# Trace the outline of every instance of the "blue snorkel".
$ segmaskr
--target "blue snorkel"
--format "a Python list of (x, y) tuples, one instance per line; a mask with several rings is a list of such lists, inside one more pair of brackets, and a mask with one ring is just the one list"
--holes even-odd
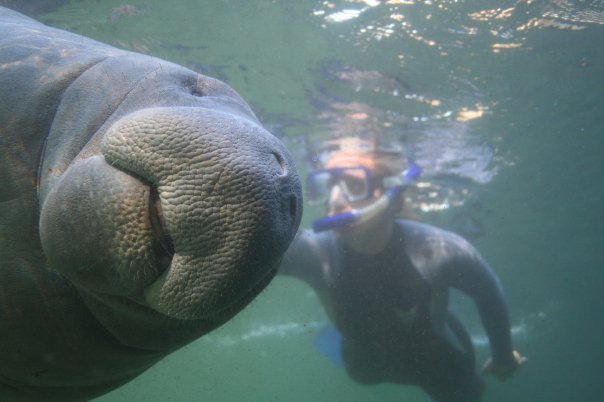
[(354, 209), (350, 211), (332, 216), (323, 217), (315, 220), (312, 225), (314, 232), (320, 232), (340, 228), (353, 223), (363, 222), (371, 219), (391, 205), (396, 200), (400, 197), (405, 189), (418, 178), (421, 173), (421, 168), (410, 160), (409, 167), (399, 176), (394, 178), (390, 178), (390, 184), (386, 183), (389, 187), (385, 194), (378, 199), (372, 204), (360, 209)]

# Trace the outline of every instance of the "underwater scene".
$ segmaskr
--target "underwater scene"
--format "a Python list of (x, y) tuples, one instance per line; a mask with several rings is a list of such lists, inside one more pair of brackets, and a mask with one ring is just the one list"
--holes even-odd
[[(527, 359), (506, 382), (485, 376), (484, 402), (600, 402), (604, 400), (604, 45), (604, 1), (558, 0), (330, 0), (222, 0), (131, 0), (12, 1), (0, 0), (0, 4), (24, 13), (48, 25), (86, 36), (122, 49), (152, 55), (226, 82), (246, 100), (264, 127), (282, 141), (293, 156), (308, 196), (305, 177), (318, 167), (323, 142), (337, 137), (370, 137), (397, 147), (422, 170), (405, 194), (405, 217), (457, 233), (473, 244), (501, 280), (507, 298), (514, 349)], [(427, 402), (430, 398), (419, 386), (388, 383), (364, 384), (354, 381), (322, 345), (322, 337), (331, 324), (318, 295), (305, 283), (291, 276), (278, 276), (246, 308), (221, 327), (167, 356), (140, 376), (94, 402), (159, 401), (388, 401)], [(475, 305), (468, 297), (456, 292), (451, 295), (450, 308), (469, 330), (478, 370), (492, 353)], [(307, 229), (324, 214), (322, 207), (305, 202), (301, 228)]]

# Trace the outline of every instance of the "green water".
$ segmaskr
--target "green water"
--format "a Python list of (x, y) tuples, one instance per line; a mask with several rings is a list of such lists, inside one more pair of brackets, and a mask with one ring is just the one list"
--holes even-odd
[[(502, 384), (488, 378), (485, 402), (533, 402), (602, 401), (604, 397), (604, 313), (604, 206), (604, 29), (603, 4), (577, 2), (576, 18), (569, 18), (566, 8), (571, 2), (477, 1), (358, 2), (340, 1), (137, 1), (133, 13), (111, 11), (125, 3), (121, 0), (88, 0), (72, 2), (39, 17), (45, 22), (118, 46), (155, 55), (218, 77), (228, 82), (248, 101), (264, 123), (285, 138), (297, 156), (303, 151), (295, 140), (303, 135), (321, 138), (329, 132), (314, 101), (336, 98), (362, 102), (413, 118), (444, 122), (464, 109), (483, 109), (482, 117), (463, 124), (495, 152), (491, 167), (498, 172), (491, 181), (472, 187), (483, 208), (479, 214), (484, 231), (473, 242), (501, 276), (509, 297), (515, 345), (529, 359), (514, 378)], [(313, 349), (313, 337), (326, 319), (310, 288), (292, 279), (277, 278), (247, 309), (222, 328), (175, 353), (132, 382), (96, 401), (426, 401), (426, 397), (418, 388), (389, 385), (360, 386)], [(320, 67), (328, 60), (397, 78), (413, 88), (413, 93), (441, 101), (436, 107), (413, 98), (347, 88), (333, 84)], [(341, 22), (330, 22), (337, 11), (367, 8), (356, 18)], [(476, 338), (482, 334), (470, 312), (466, 318)], [(424, 219), (447, 225), (451, 221), (431, 212)], [(540, 19), (552, 22), (524, 29), (525, 25)], [(478, 358), (483, 360), (489, 352), (479, 345)], [(577, 11), (595, 10), (590, 20)], [(310, 210), (304, 224), (318, 211)], [(471, 307), (460, 303), (459, 309), (471, 311)]]

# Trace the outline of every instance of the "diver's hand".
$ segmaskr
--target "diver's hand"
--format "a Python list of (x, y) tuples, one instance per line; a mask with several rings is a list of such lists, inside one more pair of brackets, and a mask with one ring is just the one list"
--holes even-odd
[(483, 374), (488, 375), (493, 375), (501, 381), (505, 381), (506, 380), (513, 375), (513, 374), (527, 359), (519, 354), (515, 349), (513, 352), (514, 361), (515, 365), (498, 365), (493, 363), (490, 357), (483, 366), (482, 369)]

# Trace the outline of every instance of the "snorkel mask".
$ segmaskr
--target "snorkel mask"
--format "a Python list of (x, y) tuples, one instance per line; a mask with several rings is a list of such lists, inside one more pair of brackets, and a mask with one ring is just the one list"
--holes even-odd
[[(360, 223), (370, 220), (388, 208), (400, 197), (404, 190), (418, 178), (421, 173), (421, 168), (412, 161), (408, 161), (408, 168), (399, 175), (385, 178), (382, 185), (387, 189), (383, 195), (370, 205), (332, 216), (323, 217), (313, 221), (313, 231), (318, 232), (340, 228), (353, 223)], [(374, 186), (371, 171), (363, 167), (351, 167), (349, 168), (337, 168), (321, 170), (311, 173), (308, 177), (308, 190), (310, 202), (314, 204), (325, 203), (331, 188), (335, 181), (351, 203), (372, 197)]]

